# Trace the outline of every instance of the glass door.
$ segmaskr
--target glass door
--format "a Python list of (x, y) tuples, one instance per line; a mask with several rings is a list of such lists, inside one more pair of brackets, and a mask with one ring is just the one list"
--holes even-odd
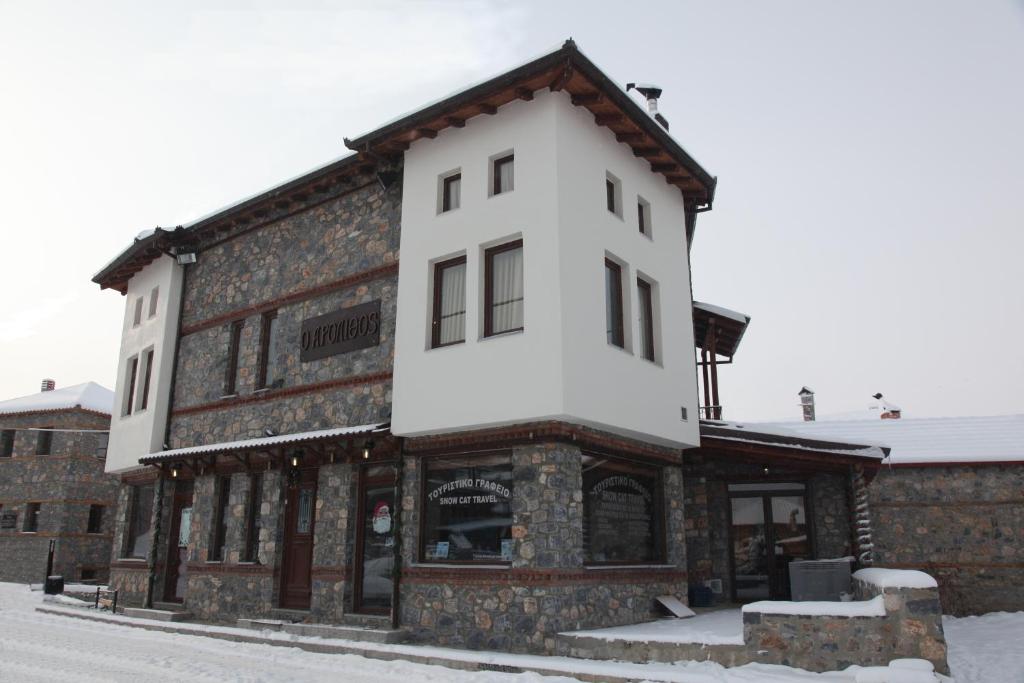
[(396, 470), (392, 465), (362, 467), (360, 471), (360, 500), (355, 589), (355, 611), (367, 613), (387, 613), (391, 610), (394, 586), (395, 504), (395, 492)]
[(731, 549), (733, 564), (733, 598), (741, 602), (767, 599), (790, 600), (789, 565), (792, 561), (809, 559), (813, 556), (804, 485), (799, 483), (765, 483), (729, 484), (731, 523)]

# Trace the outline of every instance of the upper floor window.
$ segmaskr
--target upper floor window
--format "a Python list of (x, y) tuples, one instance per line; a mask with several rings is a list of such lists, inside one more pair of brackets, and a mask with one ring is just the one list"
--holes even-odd
[(26, 505), (22, 531), (27, 532), (37, 532), (39, 528), (39, 520), (41, 509), (41, 503), (35, 502), (28, 502)]
[(90, 507), (86, 533), (95, 534), (102, 533), (102, 529), (104, 505), (90, 505)]
[(257, 388), (272, 388), (284, 384), (278, 355), (279, 337), (279, 323), (277, 311), (271, 311), (263, 314), (261, 321), (260, 355), (258, 375)]
[(466, 293), (466, 256), (461, 256), (434, 264), (434, 279), (431, 347), (435, 348), (465, 341)]
[(224, 392), (227, 397), (236, 393), (237, 372), (239, 359), (239, 351), (241, 336), (244, 325), (244, 320), (236, 320), (231, 325), (229, 335), (229, 342), (226, 366)]
[(637, 283), (639, 318), (640, 345), (643, 358), (652, 362), (656, 361), (656, 355), (654, 333), (654, 309), (652, 284), (638, 276)]
[(96, 453), (97, 457), (104, 459), (106, 458), (109, 442), (109, 432), (102, 432), (97, 435), (97, 448)]
[(514, 154), (510, 153), (501, 156), (492, 160), (492, 190), (491, 195), (497, 195), (514, 190)]
[(52, 451), (53, 432), (54, 428), (53, 426), (47, 426), (39, 429), (37, 439), (36, 455), (50, 455)]
[(442, 177), (440, 181), (440, 187), (441, 197), (439, 213), (450, 211), (459, 208), (461, 204), (461, 172), (454, 172)]
[(606, 326), (606, 335), (608, 343), (623, 349), (625, 342), (623, 318), (622, 277), (620, 265), (606, 257), (605, 262)]
[(133, 320), (133, 327), (137, 327), (141, 324), (143, 309), (144, 302), (143, 297), (138, 297), (135, 301), (135, 306)]
[(263, 476), (260, 472), (249, 475), (249, 485), (248, 500), (246, 510), (246, 529), (245, 536), (246, 540), (243, 561), (252, 562), (259, 562), (259, 552), (260, 518), (263, 493)]
[(638, 228), (640, 233), (649, 237), (651, 236), (650, 203), (638, 196), (637, 204), (638, 222)]
[(154, 349), (150, 348), (145, 351), (143, 355), (143, 368), (142, 373), (143, 377), (143, 381), (139, 403), (139, 410), (147, 410), (148, 404), (154, 356)]
[(13, 454), (16, 430), (8, 430), (10, 429), (0, 432), (0, 457), (11, 457)]
[(523, 242), (521, 239), (485, 250), (484, 336), (490, 336), (524, 329), (523, 250)]
[(149, 304), (148, 318), (154, 318), (156, 315), (159, 296), (159, 287), (154, 287), (151, 292), (151, 296)]
[(621, 181), (615, 176), (609, 172), (606, 172), (606, 182), (605, 186), (606, 192), (606, 204), (608, 211), (614, 214), (620, 218), (622, 217), (622, 202)]
[(122, 412), (122, 416), (129, 416), (133, 411), (134, 399), (138, 369), (139, 359), (137, 355), (128, 360), (126, 368), (125, 386), (126, 390), (124, 394)]

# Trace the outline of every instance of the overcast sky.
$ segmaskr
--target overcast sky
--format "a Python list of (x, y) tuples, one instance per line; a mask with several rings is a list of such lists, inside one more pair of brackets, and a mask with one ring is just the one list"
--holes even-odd
[(62, 3), (0, 1), (0, 399), (36, 392), (43, 376), (65, 386), (93, 379), (112, 388), (125, 299), (89, 281), (143, 229), (183, 223), (346, 153), (342, 142), (394, 116), (557, 46), (569, 36), (615, 81), (654, 81), (665, 89), (660, 105), (680, 143), (720, 181), (714, 210), (700, 216), (692, 255), (695, 298), (745, 312), (753, 319), (733, 364), (720, 370), (725, 417), (740, 420), (798, 418), (797, 392), (804, 383), (817, 391), (819, 413), (857, 410), (879, 390), (911, 416), (1024, 413), (1024, 274), (1024, 5), (1020, 1), (692, 2), (500, 2)]

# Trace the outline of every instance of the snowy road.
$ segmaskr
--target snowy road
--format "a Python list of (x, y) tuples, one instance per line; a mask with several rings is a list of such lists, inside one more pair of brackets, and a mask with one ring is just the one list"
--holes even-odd
[[(193, 683), (232, 681), (255, 683), (273, 683), (339, 680), (349, 683), (429, 682), (476, 683), (573, 683), (576, 679), (482, 672), (468, 672), (401, 661), (384, 661), (352, 655), (318, 654), (293, 648), (228, 642), (195, 636), (157, 632), (38, 613), (33, 609), (42, 603), (42, 596), (20, 585), (0, 583), (0, 683), (110, 682), (151, 683), (186, 681)], [(1024, 683), (1024, 612), (944, 620), (950, 647), (950, 661), (957, 683)], [(755, 665), (728, 670), (708, 662), (656, 665), (663, 674), (666, 666), (674, 670), (671, 679), (685, 683), (853, 683), (855, 672), (816, 674), (786, 668)]]

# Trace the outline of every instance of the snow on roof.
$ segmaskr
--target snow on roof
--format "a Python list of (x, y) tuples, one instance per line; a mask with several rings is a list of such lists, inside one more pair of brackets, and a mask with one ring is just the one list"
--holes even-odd
[(892, 449), (887, 462), (892, 464), (965, 463), (1024, 461), (1024, 414), (997, 416), (928, 418), (870, 419), (827, 421), (757, 423), (750, 427), (759, 430), (784, 430), (808, 438), (857, 441), (884, 444)]
[(748, 324), (750, 320), (750, 316), (722, 307), (698, 301), (694, 301), (693, 306), (714, 315), (734, 320), (742, 324)]
[(712, 438), (818, 452), (822, 452), (880, 460), (885, 458), (884, 444), (858, 439), (833, 438), (827, 435), (814, 436), (800, 433), (799, 431), (765, 423), (744, 423), (720, 421), (701, 420), (701, 435)]
[(385, 431), (388, 427), (388, 423), (373, 423), (369, 424), (303, 432), (227, 442), (214, 443), (162, 451), (151, 454), (140, 459), (140, 464), (169, 460), (197, 455), (263, 448), (293, 443), (320, 440), (341, 436), (371, 433)]
[(40, 392), (0, 402), (0, 414), (5, 414), (46, 411), (80, 408), (110, 415), (114, 405), (114, 392), (94, 382), (85, 383), (51, 391)]

